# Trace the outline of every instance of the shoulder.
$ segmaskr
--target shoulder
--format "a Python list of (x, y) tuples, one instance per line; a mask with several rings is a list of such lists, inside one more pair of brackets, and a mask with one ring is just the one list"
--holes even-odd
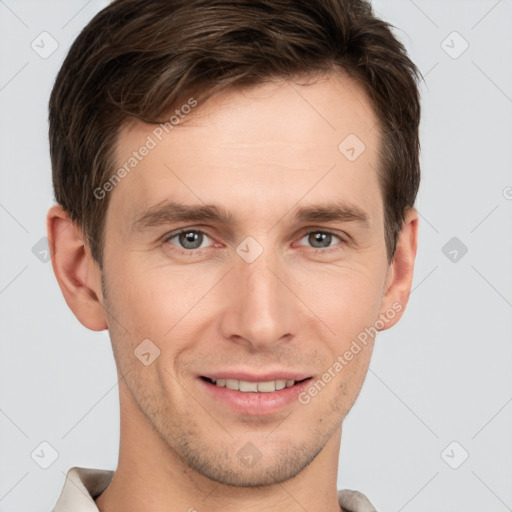
[(114, 471), (110, 470), (80, 467), (75, 466), (69, 469), (67, 473), (65, 482), (59, 498), (52, 512), (67, 512), (78, 509), (86, 511), (98, 511), (93, 499), (100, 495), (107, 487), (112, 479)]
[(374, 506), (364, 494), (358, 491), (354, 490), (338, 490), (338, 501), (344, 512), (377, 512)]

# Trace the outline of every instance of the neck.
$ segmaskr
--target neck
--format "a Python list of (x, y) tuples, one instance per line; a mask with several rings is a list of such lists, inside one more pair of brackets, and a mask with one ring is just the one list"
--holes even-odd
[(292, 512), (315, 511), (340, 512), (337, 495), (337, 482), (338, 460), (341, 437), (341, 426), (333, 433), (316, 457), (300, 473), (285, 481), (258, 487), (239, 487), (218, 482), (196, 471), (186, 464), (177, 455), (157, 433), (136, 405), (124, 384), (120, 380), (121, 416), (121, 430), (118, 466), (109, 487), (95, 500), (100, 512), (172, 512), (176, 511), (199, 512), (206, 510), (210, 512), (236, 512), (243, 511)]

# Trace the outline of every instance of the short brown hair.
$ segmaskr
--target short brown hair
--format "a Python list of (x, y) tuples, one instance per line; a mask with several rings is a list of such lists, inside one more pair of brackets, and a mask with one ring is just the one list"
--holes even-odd
[(115, 151), (119, 130), (133, 117), (148, 122), (161, 122), (161, 117), (174, 108), (182, 98), (192, 96), (200, 101), (227, 87), (256, 85), (277, 78), (287, 79), (342, 70), (358, 82), (369, 96), (379, 121), (381, 135), (381, 167), (378, 171), (385, 209), (385, 236), (388, 261), (392, 260), (406, 210), (414, 204), (420, 181), (419, 138), (420, 103), (417, 82), (420, 75), (403, 46), (392, 33), (392, 27), (374, 15), (370, 3), (364, 0), (117, 0), (96, 15), (77, 37), (58, 74), (49, 102), (49, 130), (55, 199), (81, 227), (95, 260), (102, 266), (103, 232), (109, 197), (98, 201), (93, 192), (110, 178), (115, 168)]

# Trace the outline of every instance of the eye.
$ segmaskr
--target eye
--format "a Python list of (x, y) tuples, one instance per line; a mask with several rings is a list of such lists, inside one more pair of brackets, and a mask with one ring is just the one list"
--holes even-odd
[[(208, 246), (208, 243), (204, 244), (204, 242), (208, 240), (213, 241), (203, 231), (191, 229), (185, 229), (183, 230), (169, 235), (165, 240), (173, 245), (177, 245), (179, 249), (184, 249), (189, 252), (194, 250), (201, 249)], [(172, 241), (176, 239), (176, 243)]]
[[(187, 228), (168, 235), (164, 240), (165, 243), (169, 243), (174, 246), (183, 253), (192, 253), (201, 249), (211, 246), (214, 241), (204, 232), (200, 230)], [(300, 240), (299, 245), (305, 243), (310, 245), (315, 252), (327, 252), (331, 249), (336, 249), (336, 245), (344, 240), (338, 235), (327, 231), (316, 230), (306, 233)]]
[[(342, 242), (341, 237), (333, 233), (325, 231), (312, 231), (304, 235), (300, 241), (305, 241), (310, 244), (312, 248), (318, 250), (329, 249), (335, 246), (337, 242)], [(333, 245), (332, 242), (336, 242)]]

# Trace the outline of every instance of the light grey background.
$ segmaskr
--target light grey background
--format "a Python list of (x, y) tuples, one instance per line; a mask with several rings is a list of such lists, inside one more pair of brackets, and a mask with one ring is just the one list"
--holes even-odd
[[(512, 0), (449, 1), (375, 0), (376, 11), (398, 28), (397, 32), (426, 78), (422, 88), (422, 183), (417, 205), (421, 216), (419, 248), (412, 295), (404, 318), (396, 327), (379, 335), (367, 380), (357, 403), (345, 423), (340, 457), (339, 488), (357, 488), (368, 495), (380, 511), (512, 511)], [(107, 333), (91, 333), (80, 325), (65, 304), (44, 253), (45, 214), (53, 200), (47, 138), (47, 102), (53, 81), (72, 39), (107, 1), (91, 0), (44, 1), (0, 0), (0, 160), (1, 166), (0, 211), (1, 240), (0, 293), (2, 343), (0, 347), (0, 512), (51, 511), (60, 493), (67, 470), (73, 465), (112, 469), (116, 468), (119, 437), (119, 411), (115, 367)], [(469, 248), (465, 256), (456, 246), (441, 250), (453, 236)], [(39, 54), (53, 49), (45, 30), (59, 44), (55, 52), (43, 59)], [(47, 470), (38, 465), (51, 462), (51, 449), (41, 442), (48, 442), (59, 456)]]

